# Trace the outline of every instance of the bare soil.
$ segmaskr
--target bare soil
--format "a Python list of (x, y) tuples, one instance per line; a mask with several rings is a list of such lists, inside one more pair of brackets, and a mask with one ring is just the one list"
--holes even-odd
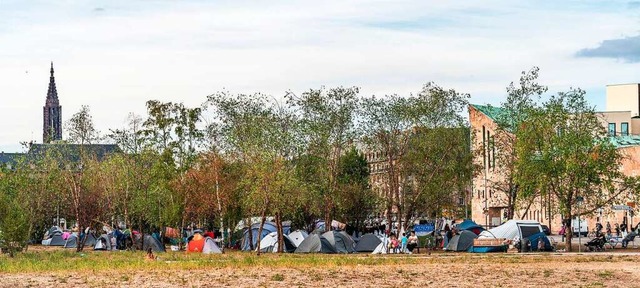
[[(378, 255), (374, 257), (397, 257), (404, 260), (397, 264), (351, 265), (339, 266), (318, 264), (301, 267), (286, 265), (271, 267), (248, 266), (244, 267), (213, 267), (185, 270), (168, 262), (165, 268), (140, 271), (123, 271), (116, 268), (105, 271), (67, 271), (32, 273), (0, 273), (0, 287), (183, 287), (214, 286), (259, 287), (272, 287), (284, 285), (290, 287), (431, 287), (439, 286), (462, 287), (634, 287), (640, 282), (640, 254), (635, 253), (545, 254), (520, 254), (504, 253), (483, 255), (473, 254), (448, 254), (437, 253), (430, 255)], [(335, 257), (372, 257), (359, 255), (335, 255)]]

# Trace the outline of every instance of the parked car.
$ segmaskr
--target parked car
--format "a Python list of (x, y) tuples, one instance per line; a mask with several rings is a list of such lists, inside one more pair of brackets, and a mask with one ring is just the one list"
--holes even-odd
[(548, 226), (543, 224), (544, 225), (541, 225), (542, 228), (545, 235), (551, 235), (551, 231)]

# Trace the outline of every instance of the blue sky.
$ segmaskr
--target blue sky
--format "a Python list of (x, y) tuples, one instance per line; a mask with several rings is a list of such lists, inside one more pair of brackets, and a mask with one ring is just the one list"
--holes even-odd
[(359, 86), (363, 96), (416, 93), (425, 82), (433, 81), (442, 86), (471, 94), (472, 103), (497, 104), (504, 99), (505, 87), (523, 71), (535, 66), (541, 67), (541, 83), (548, 85), (551, 93), (577, 86), (587, 91), (589, 100), (603, 110), (606, 84), (640, 82), (640, 1), (457, 1), (380, 1), (123, 1), (24, 1), (0, 0), (0, 138), (0, 151), (19, 151), (19, 141), (42, 141), (42, 110), (47, 90), (49, 61), (54, 61), (59, 94), (65, 121), (83, 105), (89, 105), (98, 128), (103, 132), (123, 126), (129, 112), (145, 115), (144, 102), (151, 99), (198, 105), (210, 94), (225, 89), (233, 93), (263, 92), (278, 97), (288, 90), (298, 92), (322, 86)]

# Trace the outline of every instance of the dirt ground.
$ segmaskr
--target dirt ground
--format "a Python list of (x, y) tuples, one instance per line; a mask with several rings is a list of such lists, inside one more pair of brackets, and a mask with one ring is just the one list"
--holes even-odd
[[(543, 286), (560, 287), (637, 287), (640, 282), (640, 254), (556, 254), (506, 254), (501, 253), (488, 255), (466, 254), (405, 255), (378, 255), (374, 257), (399, 257), (402, 261), (398, 264), (352, 265), (326, 267), (321, 264), (302, 267), (272, 267), (210, 268), (185, 270), (174, 267), (168, 262), (165, 268), (140, 271), (119, 271), (115, 266), (113, 271), (88, 271), (76, 272), (72, 271), (33, 273), (0, 273), (0, 287), (199, 287), (206, 286), (271, 287), (283, 285), (290, 287), (432, 287), (440, 286), (459, 287), (537, 287)], [(372, 257), (354, 255), (350, 257)]]

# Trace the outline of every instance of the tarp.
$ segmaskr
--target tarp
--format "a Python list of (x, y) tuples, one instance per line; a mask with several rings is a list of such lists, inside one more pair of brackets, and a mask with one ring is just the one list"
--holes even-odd
[(342, 231), (333, 231), (329, 231), (322, 234), (322, 238), (323, 237), (333, 246), (337, 253), (354, 253), (355, 251), (354, 246), (354, 242), (346, 232)]
[(458, 235), (456, 235), (451, 239), (446, 247), (448, 251), (466, 251), (473, 246), (473, 240), (479, 237), (476, 234), (468, 230), (464, 230)]
[(418, 236), (426, 236), (428, 235), (435, 230), (435, 228), (434, 224), (421, 224), (419, 225), (414, 225), (413, 229), (415, 232), (417, 237)]
[(303, 240), (308, 237), (308, 233), (305, 231), (301, 230), (297, 230), (292, 232), (288, 235), (290, 240), (291, 240), (296, 247), (298, 247)]
[(209, 237), (205, 237), (205, 240), (204, 245), (202, 251), (203, 254), (218, 254), (222, 253), (222, 250), (218, 247), (213, 238)]
[(376, 250), (376, 248), (383, 242), (378, 237), (373, 234), (366, 234), (361, 237), (359, 241), (355, 247), (355, 251), (360, 252), (372, 252)]
[(162, 243), (152, 236), (148, 234), (147, 233), (144, 237), (143, 247), (143, 251), (148, 251), (149, 248), (151, 248), (153, 252), (164, 252), (166, 251), (165, 247)]
[(465, 219), (465, 220), (457, 225), (458, 230), (468, 230), (478, 235), (483, 231), (485, 230), (484, 228), (473, 221), (469, 219)]
[(320, 236), (316, 234), (311, 234), (306, 238), (302, 241), (295, 251), (295, 253), (336, 253), (335, 249), (325, 238)]
[(532, 220), (509, 220), (502, 225), (480, 233), (479, 238), (503, 238), (507, 239), (512, 240), (516, 238), (522, 239), (543, 231), (541, 225), (538, 221)]
[[(261, 252), (274, 252), (274, 253), (278, 251), (278, 232), (272, 232), (263, 238), (260, 243), (260, 248)], [(285, 246), (283, 251), (287, 253), (291, 253), (295, 251), (297, 247), (292, 242), (287, 235), (283, 235), (283, 239)]]

